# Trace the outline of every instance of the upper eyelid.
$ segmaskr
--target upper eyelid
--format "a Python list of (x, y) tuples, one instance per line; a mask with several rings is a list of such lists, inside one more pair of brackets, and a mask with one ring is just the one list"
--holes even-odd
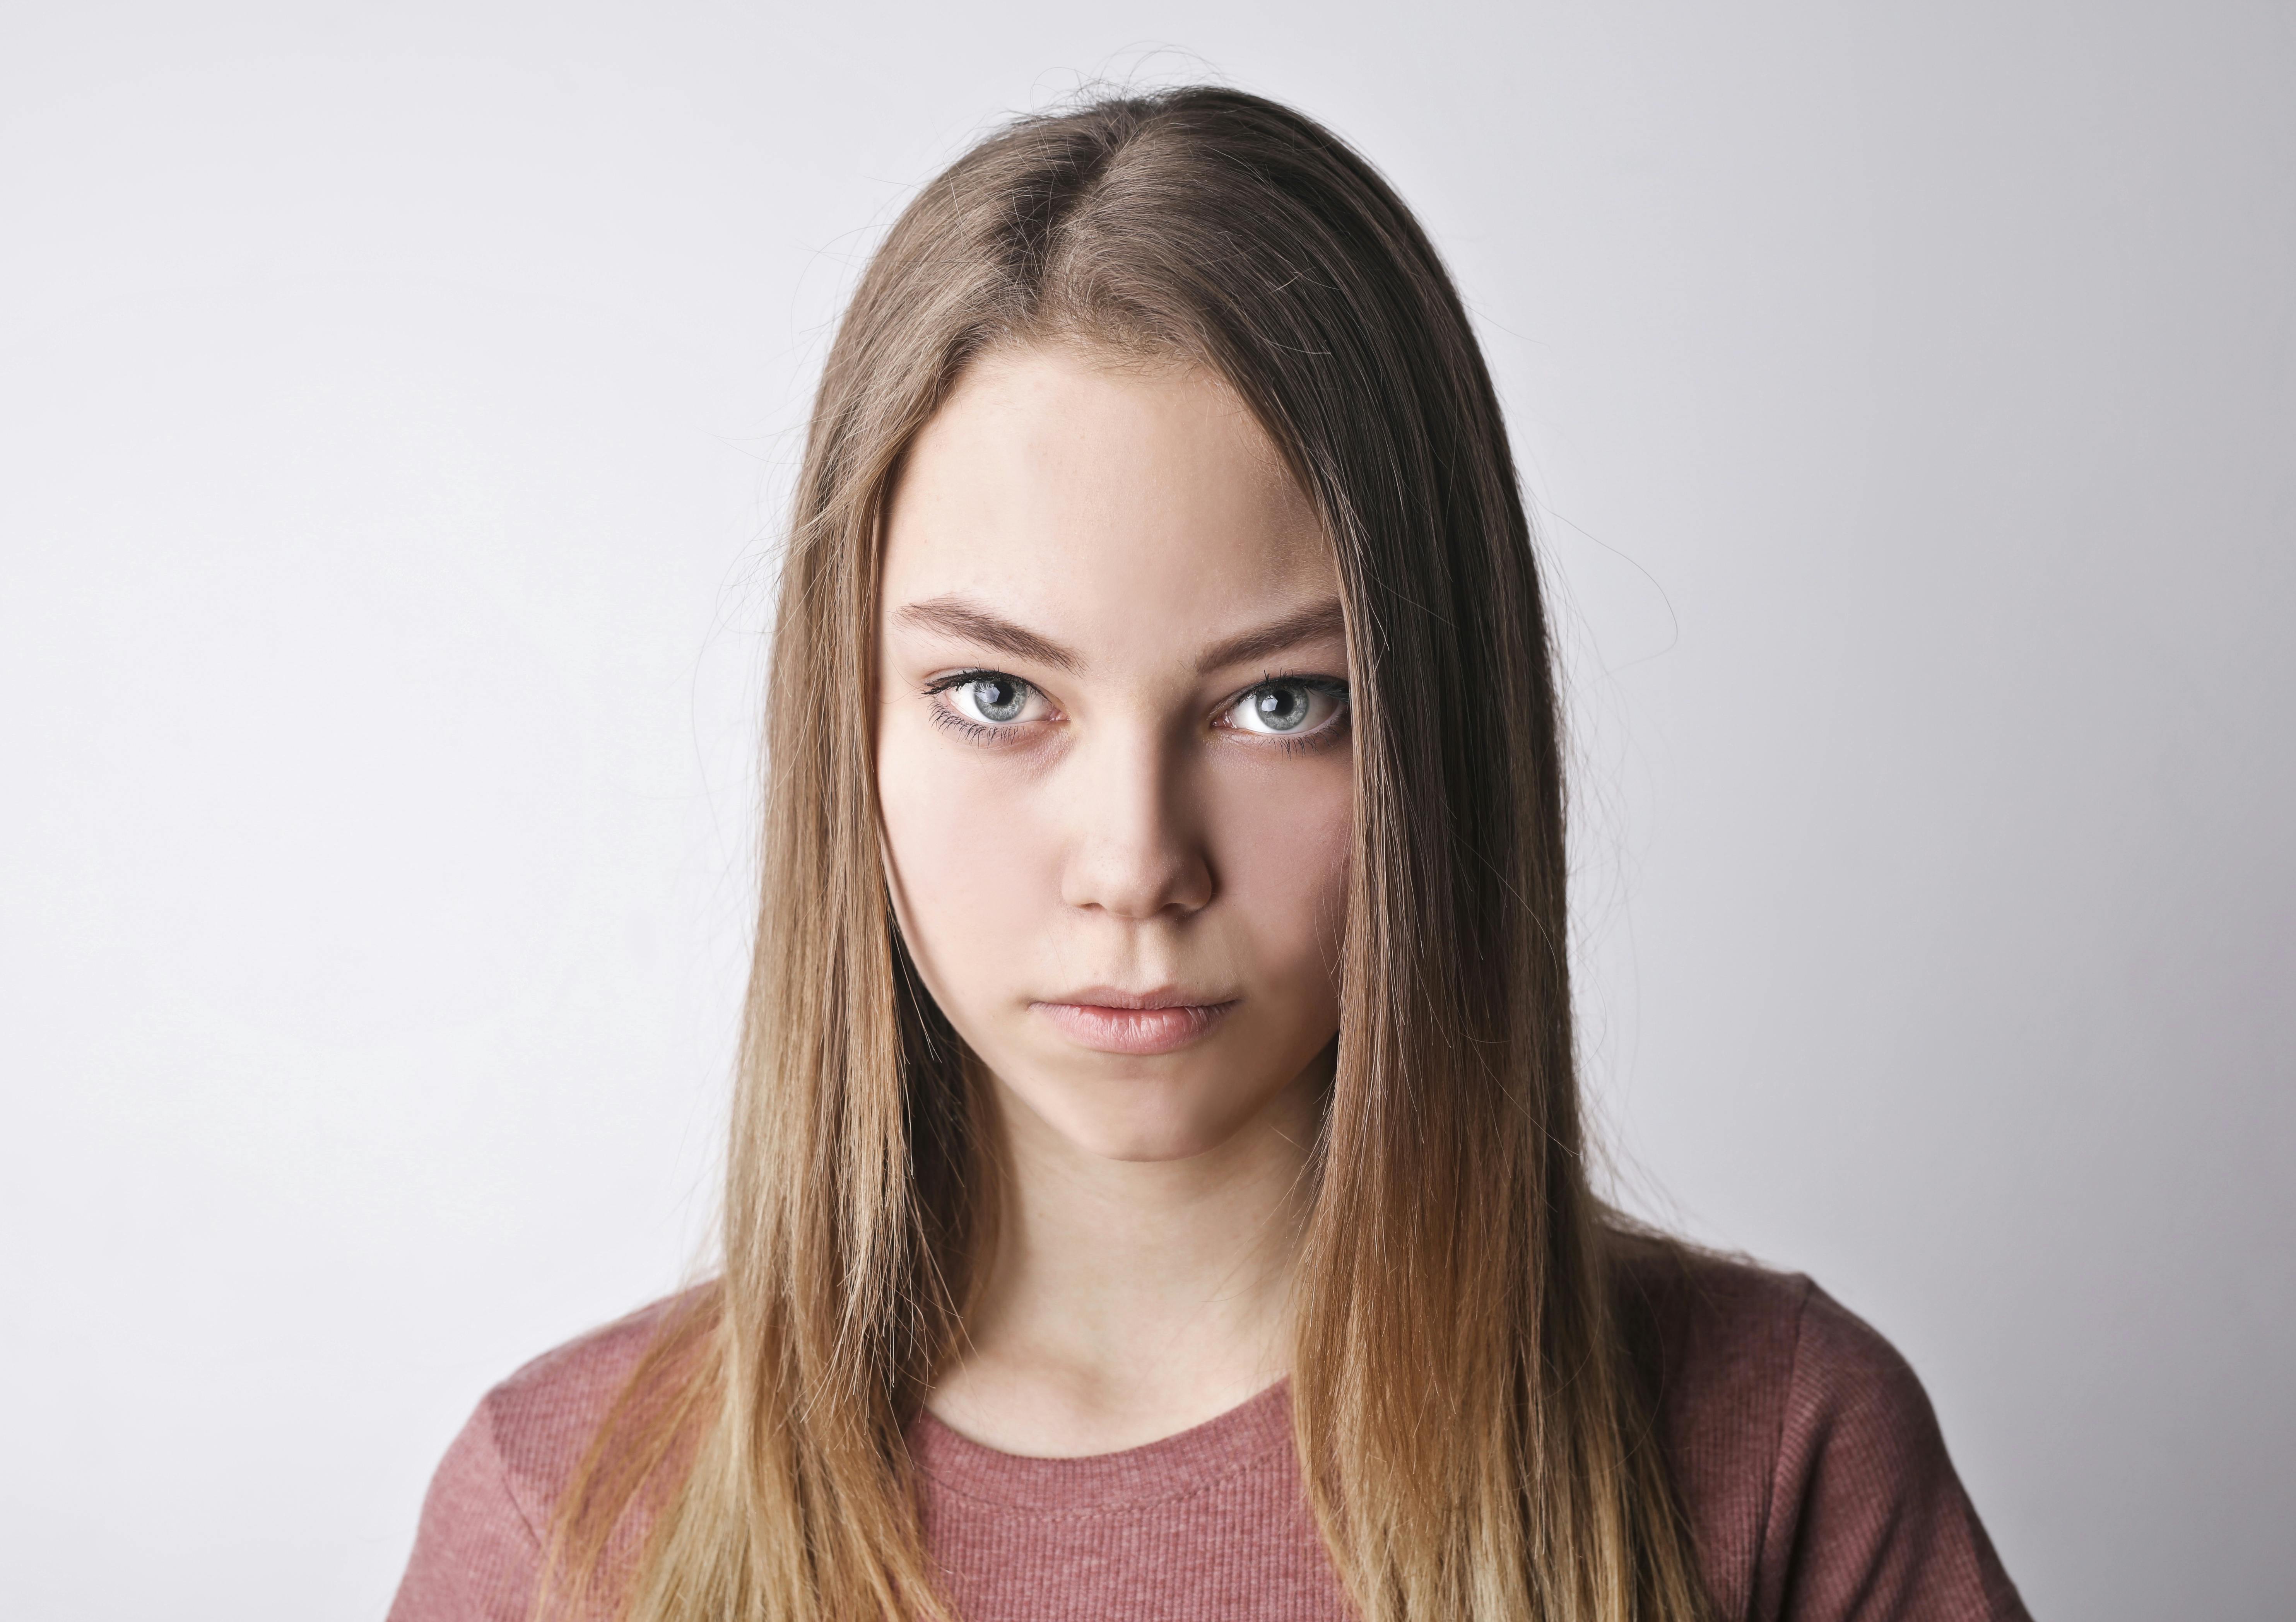
[[(1000, 679), (1021, 685), (1041, 699), (1053, 714), (1034, 718), (1033, 724), (1063, 717), (1059, 702), (1039, 684), (990, 667), (972, 667), (926, 680), (922, 695), (939, 700), (933, 708), (953, 716), (963, 724), (978, 728), (985, 724), (971, 720), (941, 698), (943, 694), (983, 679)], [(1017, 719), (1012, 722), (989, 724), (1000, 731), (1018, 731), (1023, 724)]]
[(1267, 687), (1289, 684), (1308, 686), (1336, 695), (1341, 701), (1338, 711), (1314, 728), (1312, 732), (1293, 736), (1270, 735), (1259, 741), (1292, 744), (1303, 742), (1307, 737), (1325, 734), (1339, 724), (1339, 717), (1351, 709), (1351, 688), (1346, 679), (1319, 675), (1298, 674), (1263, 676), (1259, 681), (1238, 691), (1215, 709), (1215, 725), (1218, 725), (1218, 717), (1231, 715), (1250, 694)]
[(1007, 671), (989, 667), (972, 667), (925, 680), (924, 690), (928, 692), (939, 692), (980, 679), (997, 678), (1015, 682), (1050, 698), (1041, 684)]
[(1216, 708), (1222, 713), (1233, 708), (1249, 695), (1264, 688), (1288, 683), (1314, 687), (1325, 692), (1334, 692), (1345, 700), (1352, 693), (1349, 683), (1343, 677), (1306, 672), (1267, 674), (1249, 684), (1235, 690)]
[[(1346, 677), (1314, 671), (1300, 670), (1292, 671), (1268, 671), (1233, 692), (1232, 697), (1239, 699), (1249, 692), (1277, 683), (1294, 682), (1344, 691), (1350, 685)], [(1026, 684), (1041, 692), (1046, 691), (1042, 684), (1003, 668), (987, 666), (968, 666), (925, 679), (928, 689), (962, 684), (965, 681), (988, 677), (1000, 677)]]

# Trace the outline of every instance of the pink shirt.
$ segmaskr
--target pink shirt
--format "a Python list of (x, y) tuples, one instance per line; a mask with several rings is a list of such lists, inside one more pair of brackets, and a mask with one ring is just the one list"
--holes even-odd
[[(1649, 1267), (1625, 1281), (1638, 1342), (1660, 1381), (1660, 1431), (1719, 1618), (1787, 1618), (1799, 1622), (2024, 1622), (2027, 1617), (1953, 1470), (1925, 1397), (1908, 1366), (1880, 1336), (1805, 1279), (1702, 1258), (1686, 1268)], [(1290, 1438), (1286, 1389), (1279, 1385), (1202, 1426), (1140, 1448), (1082, 1459), (1017, 1458), (967, 1440), (926, 1415), (911, 1430), (928, 1543), (945, 1569), (947, 1591), (968, 1622), (1045, 1622), (1078, 1618), (1173, 1622), (1339, 1622), (1349, 1614), (1304, 1500)], [(648, 1314), (538, 1358), (488, 1395), (439, 1468), (390, 1622), (529, 1622), (541, 1544), (558, 1493), (644, 1340)]]

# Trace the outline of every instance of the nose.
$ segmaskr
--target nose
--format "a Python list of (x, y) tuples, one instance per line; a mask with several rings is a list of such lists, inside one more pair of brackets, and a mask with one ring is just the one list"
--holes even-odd
[(1071, 794), (1069, 856), (1062, 873), (1062, 896), (1065, 904), (1129, 921), (1188, 916), (1209, 904), (1216, 891), (1216, 881), (1178, 753), (1145, 728), (1122, 735), (1103, 737), (1062, 765)]

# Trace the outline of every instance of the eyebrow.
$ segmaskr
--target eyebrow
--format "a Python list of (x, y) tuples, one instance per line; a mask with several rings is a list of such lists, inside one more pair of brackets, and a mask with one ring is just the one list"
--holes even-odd
[[(950, 594), (906, 604), (896, 610), (894, 618), (902, 623), (955, 637), (1068, 673), (1078, 671), (1085, 662), (1075, 651), (961, 596)], [(1337, 597), (1313, 603), (1262, 627), (1238, 635), (1206, 651), (1196, 662), (1199, 675), (1268, 659), (1308, 643), (1345, 635), (1344, 609)]]
[(1065, 672), (1074, 673), (1082, 667), (1081, 658), (1062, 645), (959, 596), (947, 595), (904, 605), (894, 617), (904, 623), (964, 640)]
[(1200, 675), (1240, 664), (1264, 660), (1308, 643), (1345, 635), (1345, 618), (1342, 605), (1336, 597), (1304, 608), (1261, 627), (1237, 635), (1207, 651), (1197, 662)]

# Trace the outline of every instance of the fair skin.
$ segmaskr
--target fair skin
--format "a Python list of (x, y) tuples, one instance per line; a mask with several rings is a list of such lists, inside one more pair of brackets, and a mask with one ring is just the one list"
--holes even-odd
[(881, 591), (878, 786), (895, 908), (922, 979), (987, 1076), (1007, 1197), (964, 1343), (929, 1403), (959, 1433), (1013, 1454), (1070, 1457), (1135, 1446), (1211, 1419), (1281, 1378), (1307, 1161), (1338, 1021), (1337, 961), (1351, 832), (1352, 765), (1337, 569), (1314, 510), (1233, 392), (1205, 373), (1046, 346), (977, 361), (909, 450), (889, 510)]

